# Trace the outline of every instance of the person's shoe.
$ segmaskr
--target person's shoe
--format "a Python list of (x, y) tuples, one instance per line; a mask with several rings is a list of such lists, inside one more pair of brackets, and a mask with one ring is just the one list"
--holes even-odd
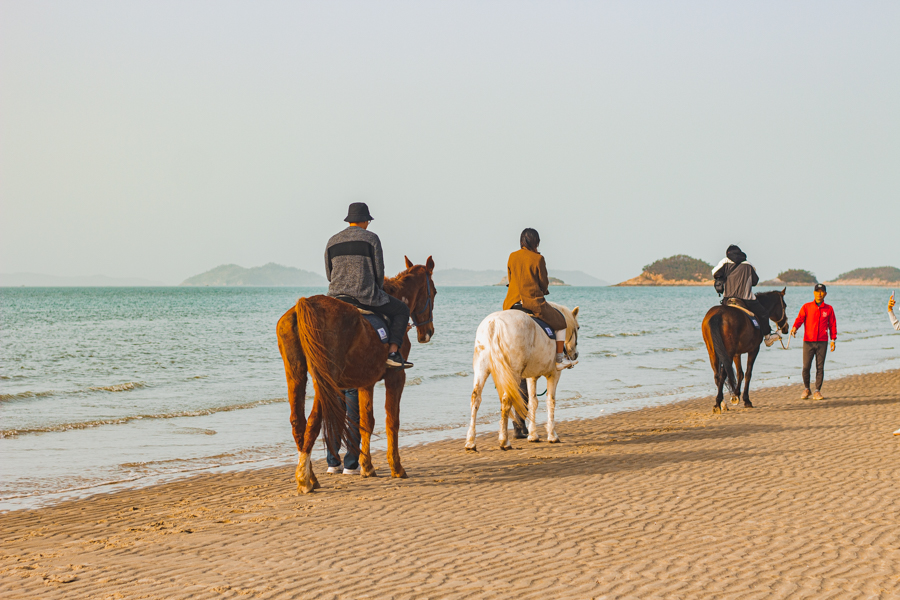
[(557, 370), (561, 370), (574, 367), (578, 361), (573, 361), (566, 356), (566, 355), (562, 353), (558, 353), (556, 357), (556, 366)]
[(765, 343), (767, 347), (770, 347), (778, 340), (782, 339), (780, 334), (776, 333), (772, 333), (764, 337)]
[(329, 466), (326, 471), (327, 474), (339, 474), (341, 469), (341, 467), (333, 467)]
[(895, 435), (900, 436), (900, 429), (899, 429), (892, 434)]
[(811, 393), (809, 389), (805, 389), (802, 393), (800, 398), (801, 400), (805, 400), (809, 398)]
[(350, 469), (344, 468), (343, 470), (343, 474), (346, 475), (360, 475), (361, 471), (360, 467), (355, 468), (357, 469)]
[(812, 399), (815, 400), (823, 400), (824, 398), (824, 396), (818, 390), (813, 394)]
[(396, 368), (402, 368), (406, 369), (414, 366), (413, 363), (407, 361), (401, 356), (399, 352), (394, 352), (389, 354), (386, 363), (389, 367)]

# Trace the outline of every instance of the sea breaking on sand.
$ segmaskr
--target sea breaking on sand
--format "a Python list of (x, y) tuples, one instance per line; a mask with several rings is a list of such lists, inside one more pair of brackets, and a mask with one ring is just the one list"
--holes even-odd
[(713, 416), (709, 398), (557, 425), (562, 444), (514, 442), (515, 451), (500, 452), (494, 432), (480, 435), (477, 455), (464, 452), (462, 440), (437, 442), (403, 451), (409, 480), (390, 479), (383, 454), (374, 456), (381, 478), (324, 476), (324, 465), (315, 465), (324, 488), (311, 495), (297, 496), (292, 466), (213, 475), (0, 515), (3, 538), (0, 589), (3, 598), (422, 598), (783, 598), (890, 598), (900, 596), (900, 444), (892, 434), (900, 424), (900, 370), (827, 381), (824, 401), (800, 401), (798, 386), (755, 390), (755, 409), (735, 409)]

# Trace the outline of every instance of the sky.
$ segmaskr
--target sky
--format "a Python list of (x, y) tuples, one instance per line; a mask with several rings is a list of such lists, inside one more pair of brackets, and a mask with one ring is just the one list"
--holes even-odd
[(322, 273), (326, 239), (341, 229), (349, 202), (367, 201), (385, 252), (388, 273), (401, 271), (404, 255), (421, 264), (431, 254), (438, 268), (503, 269), (523, 227), (537, 228), (549, 268), (579, 270), (612, 282), (628, 279), (657, 258), (684, 253), (716, 263), (729, 243), (739, 243), (764, 279), (788, 268), (810, 269), (823, 281), (853, 268), (900, 264), (900, 2), (464, 2), (246, 2), (212, 1), (52, 2), (0, 1), (0, 272), (144, 277), (172, 284), (226, 262), (249, 267), (274, 262)]

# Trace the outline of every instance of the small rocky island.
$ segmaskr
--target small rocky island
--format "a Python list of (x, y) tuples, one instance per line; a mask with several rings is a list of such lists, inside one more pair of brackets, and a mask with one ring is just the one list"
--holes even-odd
[(890, 266), (866, 268), (860, 268), (841, 274), (834, 281), (825, 282), (830, 285), (893, 287), (900, 287), (900, 269)]
[(705, 261), (685, 255), (677, 255), (658, 260), (644, 267), (642, 273), (636, 277), (615, 285), (617, 286), (700, 286), (713, 284), (712, 275), (713, 266)]
[(774, 279), (762, 282), (758, 285), (767, 286), (806, 286), (815, 285), (818, 281), (814, 274), (808, 270), (798, 269), (791, 269), (783, 271)]

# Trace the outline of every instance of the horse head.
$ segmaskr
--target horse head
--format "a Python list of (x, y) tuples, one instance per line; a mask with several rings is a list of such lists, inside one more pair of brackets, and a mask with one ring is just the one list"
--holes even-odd
[(403, 288), (404, 300), (410, 308), (411, 321), (417, 332), (418, 343), (428, 343), (434, 334), (433, 312), (436, 289), (434, 285), (432, 276), (434, 268), (434, 261), (430, 255), (424, 265), (414, 265), (405, 255), (406, 271), (405, 284)]
[(776, 323), (778, 329), (782, 334), (787, 334), (789, 330), (789, 323), (786, 310), (786, 304), (784, 300), (784, 296), (786, 292), (786, 287), (779, 291), (764, 292), (756, 296), (768, 311), (770, 320)]
[(577, 346), (578, 340), (578, 331), (580, 327), (577, 320), (579, 309), (578, 305), (570, 311), (561, 305), (556, 306), (564, 316), (566, 321), (566, 334), (565, 349), (567, 354), (571, 360), (577, 360), (578, 356)]

